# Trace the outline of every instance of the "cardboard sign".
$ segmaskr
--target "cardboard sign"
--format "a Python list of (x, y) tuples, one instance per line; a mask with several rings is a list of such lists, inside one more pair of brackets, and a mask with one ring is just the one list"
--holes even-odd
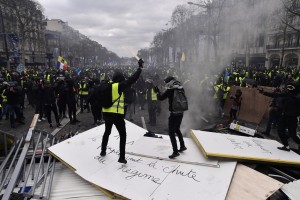
[[(104, 124), (73, 137), (49, 148), (50, 153), (76, 172), (80, 176), (113, 197), (119, 197), (133, 199), (205, 199), (216, 200), (225, 199), (236, 166), (236, 162), (219, 162), (219, 168), (173, 162), (140, 156), (130, 155), (126, 154), (127, 164), (125, 165), (117, 162), (119, 155), (119, 139), (117, 130), (113, 127), (107, 150), (107, 155), (104, 157), (99, 156), (102, 138), (105, 128)], [(127, 148), (133, 147), (147, 131), (127, 121), (126, 120), (127, 140)], [(201, 155), (201, 151), (193, 152), (196, 160)], [(155, 140), (151, 141), (151, 145), (156, 146)]]
[(235, 159), (242, 160), (247, 160), (268, 162), (285, 164), (294, 165), (300, 165), (300, 155), (299, 155), (292, 151), (288, 152), (277, 149), (277, 148), (283, 145), (274, 140), (265, 139), (224, 134), (196, 130), (192, 130), (191, 133), (193, 139), (197, 143), (201, 150), (203, 154), (207, 157), (218, 157)]

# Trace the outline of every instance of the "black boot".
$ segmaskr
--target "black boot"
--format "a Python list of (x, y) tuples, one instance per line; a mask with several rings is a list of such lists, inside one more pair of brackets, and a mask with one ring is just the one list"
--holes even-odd
[(179, 147), (181, 148), (177, 151), (182, 152), (188, 149), (184, 146), (183, 147)]
[(288, 146), (283, 146), (281, 147), (276, 147), (280, 150), (287, 151), (290, 151), (290, 147)]
[(126, 164), (127, 162), (128, 161), (124, 158), (119, 158), (118, 161), (120, 163)]
[(179, 156), (180, 154), (177, 152), (173, 152), (169, 157), (170, 159), (174, 159), (174, 158)]

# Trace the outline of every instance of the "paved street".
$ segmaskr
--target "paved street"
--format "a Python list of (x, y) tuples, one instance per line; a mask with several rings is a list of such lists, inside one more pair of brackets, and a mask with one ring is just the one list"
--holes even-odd
[[(157, 116), (157, 122), (156, 126), (152, 126), (146, 122), (148, 122), (148, 116), (147, 107), (145, 104), (145, 110), (140, 110), (136, 105), (135, 112), (133, 115), (133, 123), (137, 124), (137, 125), (143, 127), (141, 117), (144, 117), (146, 123), (147, 129), (155, 133), (163, 134), (167, 134), (168, 120), (169, 113), (168, 108), (168, 101), (163, 101), (161, 105), (162, 109), (160, 115)], [(83, 132), (96, 126), (92, 125), (93, 121), (92, 112), (88, 113), (87, 113), (86, 109), (83, 113), (78, 113), (77, 115), (80, 122), (74, 125), (69, 124), (67, 118), (62, 121), (62, 125), (67, 124), (55, 135), (58, 137), (64, 136), (69, 134), (78, 132), (79, 133)], [(16, 122), (16, 128), (13, 129), (11, 128), (8, 120), (2, 119), (0, 127), (0, 130), (10, 134), (15, 135), (15, 134), (19, 137), (27, 133), (32, 120), (34, 115), (34, 110), (31, 106), (27, 106), (24, 110), (25, 121), (25, 125), (22, 125)], [(209, 118), (210, 123), (206, 123), (204, 122), (197, 127), (190, 127), (196, 129), (204, 129), (208, 127), (213, 127), (217, 124), (223, 123), (228, 119), (213, 118)], [(55, 130), (55, 122), (54, 124), (54, 128), (50, 128), (47, 120), (37, 123), (36, 129), (44, 131), (50, 133)], [(280, 142), (277, 132), (276, 128), (273, 128), (271, 132), (270, 136), (262, 136), (269, 139), (274, 139)], [(258, 132), (264, 132), (266, 124), (266, 119), (263, 120), (257, 129)], [(290, 140), (290, 146), (293, 148), (297, 148), (297, 144)], [(188, 135), (187, 133), (190, 128), (183, 130), (183, 135)], [(183, 119), (182, 127), (185, 127), (186, 118)], [(248, 128), (257, 128), (252, 123)], [(54, 117), (52, 114), (52, 121), (54, 121)], [(187, 116), (188, 113), (184, 114)]]

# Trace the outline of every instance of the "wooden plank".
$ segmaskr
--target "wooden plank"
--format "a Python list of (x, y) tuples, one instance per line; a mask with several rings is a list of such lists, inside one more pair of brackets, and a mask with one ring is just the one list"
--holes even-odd
[(260, 200), (264, 200), (271, 196), (272, 194), (283, 186), (283, 183), (280, 182), (263, 174), (256, 171), (250, 168), (240, 164), (238, 164), (231, 184), (227, 195), (226, 200)]
[(36, 125), (39, 115), (40, 114), (35, 114), (33, 118), (31, 123), (30, 128), (34, 128)]
[(191, 133), (193, 138), (205, 156), (212, 157), (218, 157), (234, 159), (241, 160), (249, 160), (258, 162), (267, 162), (284, 164), (291, 165), (300, 166), (300, 155), (292, 151), (288, 152), (277, 149), (277, 148), (283, 145), (274, 140), (265, 139), (249, 137), (239, 136), (235, 135), (223, 134), (211, 132), (192, 130)]

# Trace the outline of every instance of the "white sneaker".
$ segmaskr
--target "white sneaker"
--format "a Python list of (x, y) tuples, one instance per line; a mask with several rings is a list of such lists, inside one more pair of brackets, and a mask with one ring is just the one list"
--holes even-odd
[(36, 121), (40, 122), (43, 120), (39, 119)]
[(45, 121), (47, 119), (43, 117), (42, 120)]

